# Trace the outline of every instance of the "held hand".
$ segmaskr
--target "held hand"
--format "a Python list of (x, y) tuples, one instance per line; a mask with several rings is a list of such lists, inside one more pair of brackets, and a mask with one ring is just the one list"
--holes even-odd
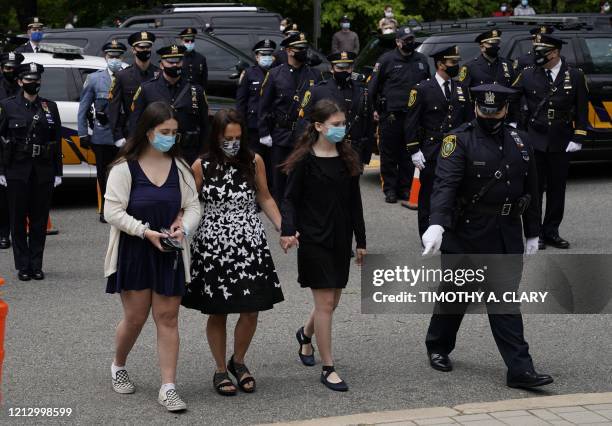
[(414, 166), (420, 170), (424, 170), (426, 161), (422, 152), (420, 150), (414, 154), (412, 154), (411, 158), (414, 165)]
[(7, 186), (7, 181), (5, 176), (4, 175), (0, 175), (0, 186), (8, 187)]
[(582, 148), (582, 144), (573, 142), (574, 141), (570, 141), (565, 151), (570, 153), (573, 152), (577, 152), (581, 150)]
[(167, 235), (148, 229), (147, 229), (144, 234), (146, 239), (159, 250), (163, 252), (166, 252), (161, 245), (160, 239), (163, 238), (167, 237)]
[(528, 255), (533, 255), (537, 253), (539, 249), (539, 239), (540, 238), (537, 237), (533, 238), (529, 238), (526, 240), (525, 249), (525, 254)]
[(280, 239), (280, 243), (281, 247), (286, 254), (290, 248), (294, 246), (297, 242), (294, 236), (282, 236)]
[(272, 147), (272, 139), (270, 135), (263, 137), (260, 138), (260, 143), (265, 146), (270, 147)]
[(179, 214), (172, 224), (171, 225), (169, 229), (173, 234), (177, 229), (183, 230), (183, 221), (182, 214)]
[(183, 240), (185, 235), (183, 229), (179, 227), (180, 228), (176, 228), (170, 235), (169, 233), (169, 237), (176, 240), (180, 243), (182, 243)]
[(54, 182), (54, 188), (55, 188), (62, 184), (62, 177), (58, 176), (56, 176)]
[(378, 122), (380, 118), (378, 113), (377, 111), (373, 111), (373, 120), (376, 122)]
[(422, 237), (422, 242), (424, 247), (423, 256), (430, 254), (434, 255), (439, 251), (442, 241), (442, 236), (444, 232), (444, 228), (439, 225), (430, 225)]
[(355, 263), (359, 266), (362, 266), (363, 264), (364, 259), (366, 255), (366, 249), (362, 248), (357, 248), (356, 251)]

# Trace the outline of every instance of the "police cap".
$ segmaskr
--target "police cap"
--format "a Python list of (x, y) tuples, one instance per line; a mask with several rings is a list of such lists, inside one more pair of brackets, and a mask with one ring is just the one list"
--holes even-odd
[(17, 68), (17, 75), (19, 79), (24, 79), (24, 78), (37, 80), (41, 78), (41, 75), (44, 71), (44, 66), (33, 62), (31, 63), (20, 64)]
[(20, 64), (24, 60), (24, 56), (20, 53), (12, 52), (6, 52), (8, 53), (4, 53), (0, 54), (0, 63), (2, 66), (6, 65), (15, 67)]
[(252, 49), (253, 52), (258, 53), (264, 53), (271, 54), (276, 48), (276, 43), (273, 41), (269, 39), (264, 39), (256, 43)]
[(104, 45), (102, 49), (105, 53), (117, 56), (124, 54), (127, 49), (125, 45), (122, 43), (114, 39)]
[(195, 39), (195, 35), (197, 34), (197, 29), (196, 29), (192, 27), (187, 27), (189, 28), (184, 29), (179, 35), (180, 38), (184, 40), (191, 40)]
[(536, 34), (533, 43), (534, 47), (545, 47), (553, 49), (561, 49), (562, 45), (567, 43), (560, 39), (550, 35), (544, 34)]
[(486, 84), (471, 88), (471, 92), (480, 111), (486, 114), (493, 114), (498, 112), (505, 106), (508, 101), (508, 99), (512, 94), (516, 93), (516, 91), (499, 84)]
[(480, 43), (499, 43), (502, 33), (500, 30), (494, 29), (495, 30), (490, 30), (480, 34), (475, 38), (475, 42)]
[(297, 33), (291, 35), (283, 40), (282, 39), (281, 46), (286, 48), (289, 47), (304, 48), (308, 46), (308, 42), (306, 38), (304, 33)]
[(40, 21), (38, 17), (33, 17), (32, 16), (31, 21), (27, 26), (27, 29), (40, 29), (43, 27), (43, 23)]
[(156, 38), (154, 34), (150, 32), (146, 31), (141, 31), (132, 34), (128, 37), (128, 41), (129, 45), (133, 47), (138, 46), (148, 46), (148, 47), (152, 46)]
[(301, 32), (300, 31), (297, 24), (293, 23), (294, 24), (289, 25), (284, 29), (283, 33), (285, 36), (289, 36), (294, 34), (298, 34)]
[(429, 55), (436, 61), (443, 61), (447, 59), (455, 59), (459, 60), (461, 58), (459, 54), (459, 49), (457, 45), (450, 46), (444, 46), (439, 48)]
[(396, 32), (396, 39), (403, 40), (404, 40), (411, 37), (414, 38), (414, 34), (409, 26), (401, 26)]
[(550, 26), (542, 25), (544, 26), (535, 27), (529, 30), (530, 34), (534, 35), (534, 36), (538, 34), (552, 34), (554, 31), (554, 27)]
[(331, 64), (340, 68), (349, 68), (353, 64), (355, 59), (358, 56), (353, 52), (342, 51), (328, 55), (327, 58)]
[(345, 15), (340, 19), (340, 23), (346, 23), (350, 22), (350, 20), (347, 15)]
[(182, 60), (186, 50), (185, 46), (172, 45), (166, 46), (161, 48), (157, 50), (157, 54), (159, 55), (161, 59), (172, 63), (176, 63)]

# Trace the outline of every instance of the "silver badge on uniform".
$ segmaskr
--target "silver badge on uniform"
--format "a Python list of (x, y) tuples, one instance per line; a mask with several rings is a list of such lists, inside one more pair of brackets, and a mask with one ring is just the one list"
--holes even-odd
[(419, 68), (420, 70), (424, 70), (425, 69), (423, 63), (419, 62)]

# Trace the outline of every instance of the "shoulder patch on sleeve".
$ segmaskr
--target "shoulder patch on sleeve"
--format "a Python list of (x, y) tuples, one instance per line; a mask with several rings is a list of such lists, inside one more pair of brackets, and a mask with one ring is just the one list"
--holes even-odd
[(269, 71), (268, 71), (265, 76), (264, 80), (261, 86), (260, 92), (260, 96), (263, 95), (263, 91), (269, 79), (269, 75), (270, 75)]
[(412, 107), (415, 103), (417, 98), (417, 90), (415, 89), (411, 89), (408, 102), (408, 107)]
[(306, 107), (308, 104), (311, 98), (311, 91), (309, 90), (307, 90), (304, 95), (301, 105), (301, 107), (302, 109)]
[(468, 71), (466, 65), (462, 66), (460, 70), (458, 79), (460, 82), (464, 81), (467, 76)]
[(443, 140), (443, 142), (441, 148), (441, 154), (442, 158), (448, 158), (454, 151), (456, 147), (456, 135), (447, 135)]
[(241, 84), (243, 80), (244, 76), (245, 77), (246, 72), (244, 69), (241, 73), (239, 78), (239, 82), (237, 83)]

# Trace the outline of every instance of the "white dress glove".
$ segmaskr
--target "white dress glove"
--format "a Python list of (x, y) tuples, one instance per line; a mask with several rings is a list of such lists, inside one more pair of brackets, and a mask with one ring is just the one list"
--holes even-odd
[(444, 228), (439, 225), (430, 225), (422, 237), (422, 241), (424, 248), (422, 255), (424, 256), (428, 254), (435, 254), (439, 251), (442, 241), (442, 236), (444, 232)]
[(508, 125), (516, 129), (517, 127), (517, 123), (515, 122), (511, 122), (509, 123), (508, 124)]
[(582, 144), (573, 142), (574, 141), (570, 141), (566, 149), (566, 152), (576, 152), (581, 150), (582, 148)]
[(8, 187), (7, 186), (7, 181), (5, 176), (4, 175), (0, 175), (0, 186)]
[(54, 182), (54, 188), (57, 187), (62, 184), (62, 177), (58, 176), (56, 176)]
[(419, 151), (413, 154), (412, 154), (411, 158), (414, 165), (416, 167), (420, 170), (424, 170), (426, 160), (422, 152), (419, 149)]
[(270, 135), (263, 137), (260, 138), (260, 143), (265, 146), (270, 147), (272, 147), (272, 139)]
[(117, 148), (121, 148), (126, 142), (126, 141), (125, 137), (114, 142), (114, 144)]
[(533, 237), (535, 238), (530, 238), (526, 239), (525, 250), (525, 254), (528, 255), (532, 255), (537, 253), (539, 249), (539, 238), (537, 237)]

